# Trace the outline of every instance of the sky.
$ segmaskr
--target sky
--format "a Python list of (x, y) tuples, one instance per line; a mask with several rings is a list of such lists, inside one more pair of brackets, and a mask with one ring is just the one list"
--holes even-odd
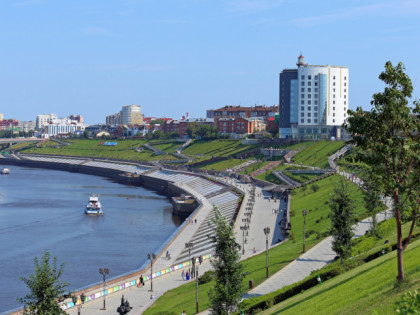
[(139, 104), (145, 116), (179, 118), (188, 112), (190, 117), (205, 117), (207, 109), (214, 109), (227, 105), (273, 105), (279, 103), (278, 90), (280, 70), (294, 67), (301, 52), (308, 64), (348, 66), (349, 70), (349, 108), (354, 109), (358, 106), (369, 109), (372, 95), (382, 90), (384, 86), (378, 77), (388, 59), (394, 63), (403, 62), (414, 85), (413, 99), (420, 98), (420, 0), (381, 1), (369, 0), (294, 0), (52, 0), (0, 0), (0, 111), (5, 117), (21, 120), (35, 120), (38, 114), (55, 113), (60, 117), (82, 114), (87, 124), (104, 123), (106, 116), (120, 111), (122, 105)]

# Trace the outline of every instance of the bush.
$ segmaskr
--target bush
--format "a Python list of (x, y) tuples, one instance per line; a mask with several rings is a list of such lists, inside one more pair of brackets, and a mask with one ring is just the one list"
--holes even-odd
[(396, 310), (395, 308), (396, 313), (401, 314), (416, 314), (420, 313), (420, 293), (419, 295), (416, 289), (412, 294), (412, 292), (408, 292), (401, 296), (400, 300), (396, 303)]
[(319, 190), (319, 186), (317, 184), (313, 184), (312, 183), (311, 188), (313, 192), (317, 192)]
[(202, 276), (198, 278), (198, 282), (200, 286), (201, 285), (209, 282), (212, 281), (213, 278), (215, 274), (215, 271), (206, 271)]

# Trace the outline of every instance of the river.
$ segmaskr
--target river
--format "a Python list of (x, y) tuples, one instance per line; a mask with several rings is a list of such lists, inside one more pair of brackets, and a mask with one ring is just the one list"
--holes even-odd
[[(70, 283), (69, 290), (77, 289), (102, 280), (98, 271), (99, 267), (109, 267), (111, 278), (138, 268), (147, 260), (147, 253), (152, 253), (173, 233), (179, 224), (172, 214), (172, 206), (166, 197), (140, 187), (121, 185), (102, 177), (68, 172), (24, 167), (10, 166), (11, 175), (0, 175), (0, 278), (1, 282), (0, 297), (0, 313), (21, 306), (15, 298), (24, 296), (27, 291), (26, 286), (18, 277), (28, 277), (34, 270), (33, 260), (35, 256), (41, 257), (46, 250), (58, 258), (58, 263), (65, 263), (62, 279)], [(91, 193), (98, 195), (103, 206), (104, 215), (99, 217), (88, 217), (83, 212)]]

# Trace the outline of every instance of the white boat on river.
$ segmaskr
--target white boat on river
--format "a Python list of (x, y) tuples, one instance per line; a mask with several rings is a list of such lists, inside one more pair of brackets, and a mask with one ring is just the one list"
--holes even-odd
[(10, 169), (6, 168), (3, 168), (0, 172), (2, 174), (10, 174)]
[(96, 196), (91, 196), (89, 199), (89, 201), (86, 207), (85, 214), (90, 215), (103, 215), (103, 212), (101, 208), (102, 207), (98, 197)]

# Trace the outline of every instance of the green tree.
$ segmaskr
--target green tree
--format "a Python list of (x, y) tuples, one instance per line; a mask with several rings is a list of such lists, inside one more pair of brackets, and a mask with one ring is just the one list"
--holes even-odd
[(334, 189), (334, 194), (329, 204), (332, 212), (331, 221), (332, 219), (332, 249), (340, 256), (341, 262), (349, 255), (352, 244), (352, 238), (354, 235), (352, 224), (353, 225), (355, 221), (354, 217), (352, 200), (349, 191), (348, 186), (342, 179)]
[[(404, 280), (403, 253), (411, 238), (418, 215), (419, 201), (419, 188), (418, 171), (420, 155), (420, 104), (415, 100), (413, 109), (408, 104), (408, 100), (412, 95), (413, 88), (411, 80), (405, 72), (404, 66), (400, 62), (395, 68), (389, 60), (385, 66), (385, 70), (378, 76), (386, 85), (384, 92), (374, 94), (372, 102), (373, 107), (371, 112), (364, 112), (360, 107), (355, 111), (348, 111), (350, 117), (346, 128), (352, 137), (352, 142), (361, 148), (360, 153), (360, 159), (370, 166), (380, 180), (381, 189), (386, 196), (392, 197), (393, 203), (393, 210), (397, 226), (397, 245), (398, 281)], [(406, 220), (411, 220), (412, 222), (406, 244), (402, 243), (402, 223)], [(412, 206), (407, 206), (408, 202)]]
[(364, 204), (368, 213), (371, 217), (371, 232), (374, 236), (378, 236), (377, 233), (378, 222), (376, 217), (383, 204), (381, 198), (380, 183), (379, 185), (378, 180), (374, 173), (373, 174), (370, 169), (369, 171), (366, 171), (363, 177), (363, 196)]
[(196, 122), (190, 122), (192, 123), (188, 123), (186, 130), (187, 133), (190, 138), (193, 139), (197, 136), (196, 135), (198, 128), (198, 123)]
[(82, 136), (83, 138), (88, 139), (89, 137), (89, 132), (86, 130), (84, 130)]
[(237, 243), (232, 228), (216, 206), (214, 206), (215, 217), (212, 222), (215, 224), (215, 235), (211, 238), (215, 244), (215, 254), (211, 262), (216, 274), (216, 282), (214, 287), (210, 290), (209, 294), (211, 309), (213, 314), (228, 314), (236, 309), (242, 296), (241, 283), (243, 279), (242, 265), (239, 264), (241, 246)]
[(57, 267), (57, 259), (55, 256), (52, 262), (50, 262), (50, 253), (45, 251), (40, 262), (36, 256), (34, 262), (35, 268), (34, 273), (27, 278), (23, 277), (19, 278), (26, 284), (30, 291), (24, 298), (18, 298), (17, 300), (24, 305), (24, 314), (66, 314), (60, 307), (59, 302), (63, 301), (68, 296), (64, 296), (65, 288), (70, 284), (59, 280), (63, 273), (64, 263)]

